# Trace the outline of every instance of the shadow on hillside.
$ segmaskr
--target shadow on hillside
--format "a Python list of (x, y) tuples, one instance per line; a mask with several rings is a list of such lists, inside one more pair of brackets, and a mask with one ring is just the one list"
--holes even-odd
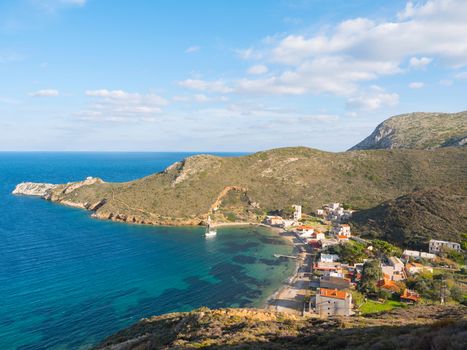
[[(318, 349), (323, 350), (348, 349), (397, 350), (395, 349), (420, 350), (432, 349), (441, 350), (464, 350), (467, 343), (467, 321), (456, 322), (447, 320), (446, 322), (441, 321), (439, 325), (431, 326), (376, 326), (372, 327), (344, 329), (340, 328), (317, 327), (311, 332), (303, 331), (298, 337), (282, 336), (277, 336), (273, 333), (264, 335), (268, 340), (249, 341), (223, 345), (204, 346), (203, 349), (223, 349), (227, 350), (250, 349), (256, 349), (260, 350), (271, 349), (303, 350)], [(189, 347), (177, 347), (177, 349), (193, 349)], [(232, 331), (237, 332), (237, 328), (233, 326)], [(157, 346), (150, 349), (159, 349)]]

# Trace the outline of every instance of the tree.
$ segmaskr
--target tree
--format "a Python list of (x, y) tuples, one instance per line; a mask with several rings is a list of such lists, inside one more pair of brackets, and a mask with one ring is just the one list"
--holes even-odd
[(340, 255), (339, 256), (340, 261), (347, 263), (352, 265), (359, 262), (368, 257), (368, 255), (366, 252), (366, 248), (363, 244), (356, 242), (348, 242), (346, 243), (332, 246), (328, 248), (328, 253)]
[(360, 281), (359, 288), (360, 291), (366, 294), (371, 294), (375, 295), (377, 292), (377, 285), (378, 281), (382, 279), (383, 273), (380, 264), (379, 260), (369, 260), (363, 264), (362, 277)]
[(391, 256), (401, 255), (402, 253), (401, 249), (385, 241), (376, 239), (372, 241), (372, 244), (374, 248), (375, 249), (383, 255), (390, 257)]

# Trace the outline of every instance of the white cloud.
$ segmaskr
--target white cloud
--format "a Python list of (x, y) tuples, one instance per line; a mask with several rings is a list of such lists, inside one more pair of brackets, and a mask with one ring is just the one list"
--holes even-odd
[(250, 67), (247, 72), (250, 74), (257, 75), (259, 75), (264, 74), (268, 72), (268, 68), (266, 65), (260, 64), (259, 65), (255, 65)]
[(99, 97), (106, 98), (110, 100), (119, 101), (117, 100), (124, 101), (130, 103), (144, 103), (162, 106), (168, 105), (168, 101), (164, 98), (155, 94), (151, 93), (147, 94), (132, 93), (126, 92), (122, 90), (113, 90), (101, 89), (99, 90), (89, 90), (85, 91), (85, 95), (93, 97)]
[(193, 53), (197, 52), (202, 48), (199, 46), (196, 45), (189, 47), (184, 51), (187, 53)]
[(424, 83), (422, 82), (412, 82), (408, 84), (408, 87), (412, 89), (419, 89), (424, 87)]
[(61, 0), (62, 3), (72, 5), (80, 6), (84, 6), (86, 4), (87, 0)]
[(178, 85), (188, 89), (206, 91), (221, 93), (228, 93), (233, 91), (233, 89), (227, 86), (224, 82), (220, 80), (214, 81), (207, 81), (199, 79), (186, 79), (186, 80), (178, 82)]
[[(467, 43), (458, 39), (467, 34), (467, 3), (463, 0), (432, 0), (419, 5), (408, 4), (403, 16), (399, 16), (399, 21), (378, 23), (367, 18), (359, 18), (343, 21), (327, 34), (323, 33), (309, 37), (301, 35), (290, 35), (282, 39), (271, 51), (271, 57), (274, 61), (289, 65), (299, 65), (306, 59), (324, 55), (342, 55), (374, 61), (394, 61), (400, 63), (406, 58), (413, 57), (420, 54), (425, 54), (435, 55), (449, 65), (467, 65)], [(414, 60), (415, 64), (427, 64), (430, 58), (422, 57), (420, 61)]]
[(462, 72), (455, 75), (455, 77), (456, 79), (460, 80), (467, 79), (467, 72)]
[(89, 90), (85, 91), (85, 95), (93, 98), (93, 102), (85, 109), (74, 114), (78, 119), (83, 120), (123, 122), (138, 120), (143, 121), (149, 121), (153, 119), (155, 115), (160, 115), (163, 111), (162, 107), (168, 105), (168, 101), (164, 98), (158, 95), (151, 93), (145, 94), (135, 93), (131, 93), (121, 90), (116, 90), (100, 89), (98, 90)]
[(39, 90), (31, 93), (28, 95), (35, 97), (52, 97), (59, 96), (59, 91), (55, 89), (42, 89), (44, 90)]
[(271, 94), (281, 94), (300, 95), (308, 92), (317, 93), (330, 93), (342, 96), (348, 96), (354, 94), (358, 91), (358, 82), (368, 81), (376, 79), (379, 75), (389, 75), (397, 73), (401, 71), (396, 63), (386, 62), (356, 60), (344, 57), (331, 56), (329, 57), (322, 57), (306, 61), (294, 69), (286, 70), (278, 76), (269, 77), (264, 79), (242, 79), (237, 82), (237, 90), (241, 92), (249, 92)]
[(396, 106), (399, 102), (399, 95), (396, 93), (387, 93), (381, 88), (377, 86), (373, 86), (367, 91), (359, 93), (356, 97), (350, 97), (347, 102), (347, 107), (351, 109), (364, 110), (369, 111), (378, 109), (382, 107), (389, 107)]
[[(249, 69), (249, 75), (257, 71), (253, 67), (266, 65), (271, 62), (277, 65), (276, 73), (267, 77), (254, 79), (246, 77), (233, 80), (228, 83), (228, 90), (240, 93), (295, 95), (328, 93), (345, 97), (348, 101), (348, 106), (361, 109), (372, 110), (385, 106), (392, 106), (398, 104), (399, 98), (397, 93), (362, 89), (362, 83), (377, 80), (381, 78), (406, 72), (406, 66), (412, 69), (426, 69), (435, 59), (441, 66), (456, 67), (467, 65), (467, 41), (458, 39), (467, 35), (467, 2), (463, 0), (429, 0), (415, 4), (409, 2), (394, 21), (375, 21), (368, 18), (356, 18), (343, 21), (331, 28), (327, 28), (313, 35), (303, 35), (292, 34), (285, 36), (272, 35), (263, 40), (261, 49), (250, 47), (243, 50), (236, 50), (239, 57), (246, 60), (263, 60)], [(187, 81), (186, 85), (201, 90), (207, 90), (206, 82), (198, 81)]]
[(424, 68), (430, 64), (433, 60), (432, 58), (424, 57), (419, 58), (415, 57), (412, 57), (409, 62), (409, 67), (416, 69), (420, 69)]
[(245, 49), (239, 49), (235, 50), (235, 51), (240, 58), (244, 60), (258, 60), (262, 58), (263, 58), (263, 54), (260, 52), (252, 48), (249, 48)]
[(439, 83), (440, 85), (445, 86), (451, 86), (453, 83), (453, 81), (449, 79), (442, 79), (444, 80), (440, 80)]

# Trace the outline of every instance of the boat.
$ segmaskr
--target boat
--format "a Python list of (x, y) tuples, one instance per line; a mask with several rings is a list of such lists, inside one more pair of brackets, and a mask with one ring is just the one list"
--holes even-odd
[(205, 235), (206, 239), (207, 238), (213, 237), (217, 235), (217, 230), (213, 227), (211, 223), (211, 219), (209, 215), (208, 219), (207, 224)]

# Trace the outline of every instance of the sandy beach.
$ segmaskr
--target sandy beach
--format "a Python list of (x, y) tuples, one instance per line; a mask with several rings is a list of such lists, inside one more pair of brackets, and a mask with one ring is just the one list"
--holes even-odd
[(296, 315), (302, 315), (304, 301), (309, 291), (309, 272), (308, 263), (309, 258), (307, 253), (303, 248), (303, 243), (292, 233), (279, 228), (269, 227), (269, 228), (288, 241), (294, 246), (293, 255), (297, 257), (295, 270), (289, 278), (283, 282), (283, 284), (278, 291), (271, 295), (266, 302), (265, 309), (288, 313)]

